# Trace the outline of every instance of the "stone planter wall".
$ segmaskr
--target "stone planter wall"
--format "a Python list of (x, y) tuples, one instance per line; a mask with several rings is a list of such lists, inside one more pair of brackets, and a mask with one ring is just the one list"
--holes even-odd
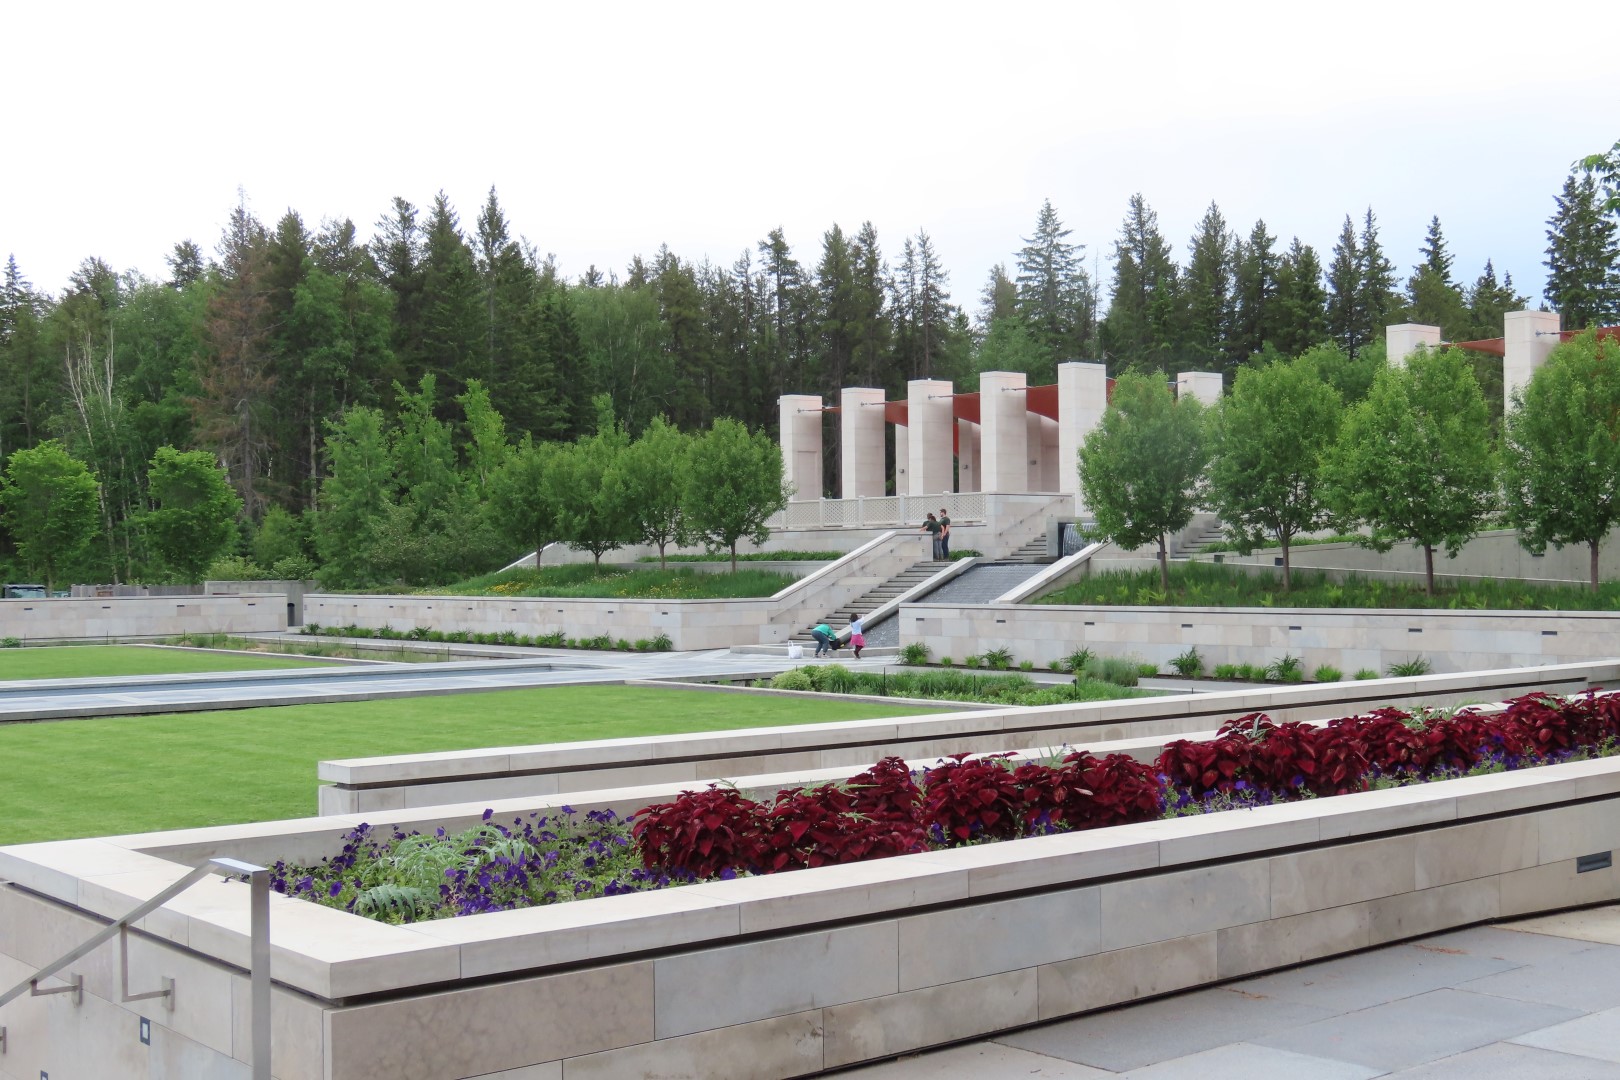
[[(1620, 876), (1612, 865), (1581, 873), (1578, 860), (1620, 844), (1620, 761), (1609, 759), (1230, 813), (1128, 826), (410, 926), (388, 926), (274, 895), (272, 900), (276, 1076), (289, 1080), (389, 1077), (447, 1080), (520, 1070), (525, 1077), (716, 1076), (771, 1078), (803, 1075), (1451, 928), (1620, 897)], [(86, 998), (25, 998), (5, 1008), (9, 1047), (0, 1064), (6, 1076), (222, 1076), (246, 1057), (246, 886), (211, 880), (146, 919), (131, 945), (132, 986), (176, 979), (175, 1011), (144, 1003), (118, 1004), (114, 943), (75, 966), (86, 978)], [(166, 856), (186, 845), (263, 861), (314, 826), (308, 821), (0, 848), (0, 979), (15, 981), (184, 872)], [(374, 826), (430, 827), (435, 815), (374, 816)], [(150, 1048), (135, 1039), (137, 1014), (154, 1021)], [(332, 832), (360, 820), (326, 820)]]
[(1248, 712), (1265, 711), (1277, 720), (1325, 720), (1388, 704), (1444, 706), (1507, 699), (1535, 691), (1565, 694), (1620, 681), (1620, 660), (1587, 664), (1336, 684), (1314, 684), (1026, 708), (999, 709), (836, 723), (326, 761), (319, 764), (318, 811), (323, 814), (371, 812), (484, 799), (498, 799), (773, 772), (850, 766), (859, 769), (888, 754), (917, 759), (952, 753), (1085, 744), (1139, 737), (1170, 737), (1211, 730)]

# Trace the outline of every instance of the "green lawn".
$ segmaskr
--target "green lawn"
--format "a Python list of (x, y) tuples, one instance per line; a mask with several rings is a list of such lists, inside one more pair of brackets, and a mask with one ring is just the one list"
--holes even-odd
[(242, 671), (309, 666), (328, 662), (275, 654), (251, 656), (234, 653), (212, 653), (155, 647), (125, 646), (77, 646), (0, 649), (0, 681), (19, 680)]
[(615, 686), (554, 688), (137, 717), (0, 725), (0, 844), (306, 816), (316, 813), (316, 762), (326, 759), (920, 714), (929, 710), (832, 701)]

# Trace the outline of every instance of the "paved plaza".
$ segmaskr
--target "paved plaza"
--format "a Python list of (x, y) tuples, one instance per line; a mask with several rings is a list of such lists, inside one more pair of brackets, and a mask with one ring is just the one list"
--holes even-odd
[(1620, 905), (1461, 930), (1022, 1030), (982, 1041), (840, 1073), (851, 1080), (975, 1080), (1022, 1077), (1056, 1080), (1125, 1077), (1135, 1080), (1367, 1080), (1379, 1076), (1411, 1080), (1620, 1080)]

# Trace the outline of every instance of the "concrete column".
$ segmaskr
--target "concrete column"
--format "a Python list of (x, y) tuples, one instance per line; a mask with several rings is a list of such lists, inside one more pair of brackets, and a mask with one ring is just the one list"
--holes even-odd
[(1421, 324), (1397, 324), (1386, 327), (1386, 347), (1388, 365), (1392, 367), (1404, 366), (1406, 359), (1420, 347), (1437, 348), (1441, 343), (1441, 331), (1440, 327)]
[(1222, 396), (1223, 386), (1223, 378), (1220, 373), (1202, 372), (1182, 372), (1177, 375), (1176, 387), (1178, 399), (1191, 396), (1207, 406), (1218, 404)]
[(958, 419), (956, 423), (957, 441), (957, 472), (958, 490), (962, 492), (979, 492), (983, 481), (981, 426), (965, 419)]
[(1560, 341), (1558, 333), (1561, 329), (1561, 317), (1557, 312), (1519, 311), (1506, 313), (1504, 317), (1504, 354), (1503, 358), (1504, 412), (1511, 408), (1512, 394), (1526, 386), (1534, 373), (1545, 361), (1549, 353)]
[(907, 383), (908, 414), (909, 472), (907, 492), (912, 495), (934, 495), (954, 490), (954, 461), (952, 433), (954, 422), (952, 383), (945, 380), (914, 380)]
[(1084, 511), (1079, 484), (1078, 454), (1086, 436), (1097, 426), (1107, 405), (1107, 380), (1105, 364), (1069, 362), (1057, 366), (1059, 394), (1058, 471), (1058, 491), (1074, 494), (1077, 514)]
[(1029, 492), (1040, 491), (1046, 469), (1043, 453), (1045, 449), (1041, 424), (1043, 417), (1037, 414), (1026, 412), (1023, 419), (1026, 451), (1025, 466), (1021, 478), (1022, 486), (1011, 490)]
[(886, 462), (886, 424), (884, 414), (884, 390), (877, 388), (842, 388), (840, 394), (840, 460), (841, 498), (882, 497), (885, 492)]
[(992, 371), (981, 373), (979, 386), (983, 460), (982, 489), (988, 492), (1018, 492), (1027, 490), (1029, 450), (1026, 418), (1026, 376), (1022, 373)]
[[(1031, 491), (1058, 492), (1060, 480), (1060, 443), (1059, 426), (1057, 422), (1048, 417), (1031, 413), (1038, 421), (1041, 448), (1039, 458), (1041, 469), (1038, 486), (1031, 487)], [(1031, 473), (1032, 482), (1036, 477)]]
[(791, 501), (813, 501), (822, 498), (822, 446), (823, 400), (817, 395), (785, 395), (779, 398), (779, 432), (786, 482), (792, 490)]
[(896, 425), (894, 429), (895, 465), (895, 494), (900, 495), (909, 494), (909, 427)]

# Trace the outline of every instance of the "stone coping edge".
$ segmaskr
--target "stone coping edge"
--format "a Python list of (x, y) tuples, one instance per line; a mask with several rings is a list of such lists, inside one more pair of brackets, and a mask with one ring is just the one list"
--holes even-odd
[[(272, 894), (273, 971), (278, 982), (328, 1000), (403, 992), (463, 979), (604, 962), (639, 952), (703, 946), (911, 909), (920, 903), (949, 905), (1127, 875), (1256, 856), (1405, 830), (1418, 830), (1587, 800), (1620, 798), (1620, 758), (1605, 758), (1252, 809), (1135, 824), (543, 907), (396, 926)], [(187, 872), (186, 864), (148, 853), (181, 840), (219, 855), (245, 857), (312, 829), (311, 819), (187, 831), (38, 843), (0, 848), (0, 879), (107, 919), (120, 916)], [(243, 968), (248, 960), (248, 890), (239, 882), (208, 878), (140, 922), (141, 931)], [(327, 836), (369, 822), (377, 829), (464, 820), (476, 803), (414, 811), (313, 819)], [(491, 805), (502, 818), (559, 803), (558, 799), (505, 800)]]

